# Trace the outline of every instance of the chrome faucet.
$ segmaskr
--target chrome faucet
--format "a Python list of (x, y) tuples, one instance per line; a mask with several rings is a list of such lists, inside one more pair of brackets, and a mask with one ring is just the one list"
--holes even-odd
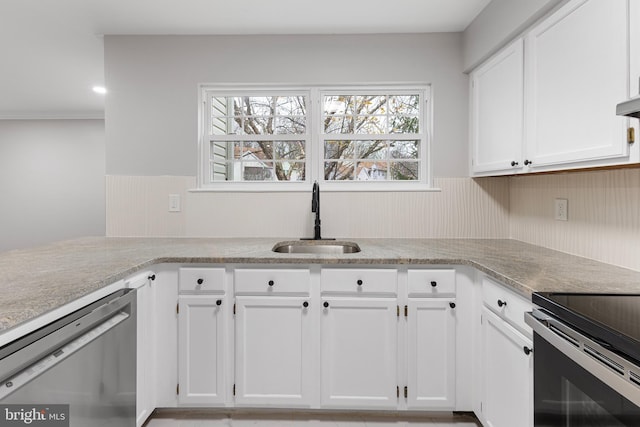
[(311, 212), (315, 213), (314, 234), (313, 240), (321, 240), (321, 231), (320, 208), (320, 194), (319, 185), (316, 180), (313, 185), (312, 196), (312, 203)]

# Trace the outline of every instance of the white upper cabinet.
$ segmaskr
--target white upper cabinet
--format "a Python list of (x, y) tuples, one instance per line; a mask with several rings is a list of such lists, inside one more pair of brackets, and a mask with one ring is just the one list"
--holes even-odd
[(637, 4), (624, 0), (571, 0), (529, 30), (525, 34), (471, 73), (471, 99), (470, 126), (471, 174), (475, 176), (512, 174), (628, 164), (640, 161), (637, 144), (627, 141), (627, 127), (637, 125), (637, 121), (615, 115), (616, 104), (636, 94), (638, 74), (638, 23), (630, 19), (637, 14)]
[(471, 74), (471, 125), (472, 173), (492, 172), (513, 173), (522, 168), (523, 118), (523, 41), (517, 40)]
[(527, 149), (526, 158), (534, 169), (543, 167), (609, 159), (623, 159), (629, 155), (629, 145), (626, 139), (626, 129), (628, 120), (615, 114), (615, 105), (629, 97), (629, 37), (628, 0), (579, 0), (570, 2), (530, 31), (525, 40), (526, 64), (526, 105)]

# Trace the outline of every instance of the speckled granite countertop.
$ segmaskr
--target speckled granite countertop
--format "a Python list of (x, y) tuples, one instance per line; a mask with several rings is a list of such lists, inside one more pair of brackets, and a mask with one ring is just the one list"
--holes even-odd
[(634, 293), (640, 292), (640, 272), (622, 268), (512, 240), (488, 239), (355, 239), (362, 249), (361, 253), (338, 255), (279, 254), (270, 251), (277, 239), (116, 238), (115, 238), (96, 237), (66, 241), (30, 249), (0, 252), (0, 332), (54, 309), (150, 266), (161, 263), (360, 264), (364, 265), (399, 264), (429, 265), (436, 264), (472, 266), (527, 296), (536, 291), (548, 291)]

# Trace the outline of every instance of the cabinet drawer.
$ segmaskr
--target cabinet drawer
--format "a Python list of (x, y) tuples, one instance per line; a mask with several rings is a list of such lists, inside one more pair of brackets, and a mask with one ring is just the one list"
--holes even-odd
[(485, 277), (482, 281), (483, 304), (496, 313), (516, 328), (530, 336), (531, 336), (531, 328), (524, 322), (524, 313), (532, 310), (532, 304), (531, 302), (509, 290), (503, 286)]
[(321, 272), (321, 291), (333, 293), (384, 294), (397, 294), (397, 271), (394, 269), (323, 269)]
[(179, 268), (179, 292), (204, 292), (225, 293), (225, 268)]
[(235, 285), (235, 292), (238, 294), (280, 294), (284, 293), (295, 294), (303, 294), (308, 295), (310, 291), (310, 274), (308, 270), (304, 269), (238, 269), (234, 271)]
[(409, 296), (421, 295), (428, 296), (450, 296), (455, 295), (456, 288), (455, 279), (455, 270), (451, 269), (428, 269), (424, 270), (408, 270), (408, 290)]

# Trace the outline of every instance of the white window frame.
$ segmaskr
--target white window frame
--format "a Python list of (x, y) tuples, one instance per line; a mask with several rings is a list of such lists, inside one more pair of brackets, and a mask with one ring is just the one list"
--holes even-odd
[[(319, 85), (299, 86), (269, 85), (235, 85), (203, 84), (199, 85), (198, 98), (198, 166), (197, 187), (194, 191), (245, 192), (284, 192), (297, 191), (308, 192), (315, 180), (322, 185), (322, 191), (386, 192), (409, 191), (438, 191), (432, 185), (431, 149), (432, 113), (431, 85), (423, 83), (408, 84), (376, 84), (323, 86)], [(364, 94), (370, 95), (379, 93), (408, 94), (419, 94), (421, 106), (420, 113), (420, 133), (412, 135), (420, 140), (419, 173), (421, 179), (413, 181), (335, 181), (324, 179), (324, 140), (343, 134), (323, 134), (321, 129), (322, 117), (322, 95), (343, 94), (351, 95)], [(274, 135), (274, 139), (280, 140), (293, 139), (306, 141), (306, 181), (289, 182), (265, 181), (231, 181), (209, 182), (209, 163), (211, 146), (208, 131), (211, 127), (208, 98), (213, 92), (217, 96), (240, 96), (244, 94), (259, 95), (299, 95), (303, 94), (308, 95), (306, 135)], [(256, 140), (254, 135), (232, 135), (228, 139), (239, 140)], [(363, 135), (358, 135), (353, 139), (379, 139), (380, 135)]]

